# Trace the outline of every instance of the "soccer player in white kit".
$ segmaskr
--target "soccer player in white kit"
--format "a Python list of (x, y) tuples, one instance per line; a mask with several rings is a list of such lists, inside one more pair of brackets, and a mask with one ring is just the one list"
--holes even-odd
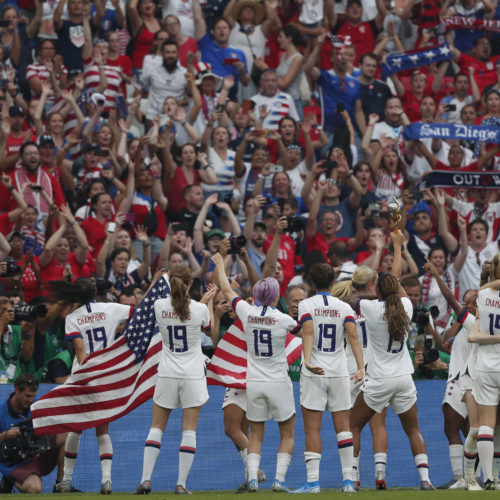
[(475, 323), (469, 334), (469, 341), (478, 342), (479, 346), (476, 359), (474, 385), (472, 394), (478, 405), (479, 411), (479, 426), (477, 447), (484, 478), (484, 490), (494, 490), (498, 489), (494, 481), (493, 472), (493, 459), (494, 449), (493, 436), (497, 418), (497, 410), (500, 397), (500, 279), (500, 254), (496, 254), (492, 260), (492, 266), (490, 272), (490, 283), (479, 289), (477, 302), (479, 321)]
[(362, 349), (356, 331), (354, 312), (350, 306), (329, 293), (335, 279), (333, 267), (325, 263), (313, 265), (309, 273), (309, 278), (317, 291), (316, 295), (300, 302), (298, 308), (300, 322), (302, 326), (303, 354), (300, 383), (300, 398), (304, 422), (305, 438), (305, 451), (304, 455), (307, 473), (307, 482), (293, 493), (320, 493), (319, 474), (322, 447), (320, 431), (324, 410), (331, 412), (336, 433), (342, 471), (344, 492), (355, 492), (352, 480), (353, 450), (353, 439), (349, 424), (351, 404), (349, 375), (344, 347), (344, 331), (345, 331), (355, 359), (357, 369), (354, 375), (355, 381), (360, 382), (365, 376)]
[(377, 283), (377, 294), (380, 300), (357, 300), (356, 311), (366, 318), (368, 345), (366, 360), (367, 366), (367, 377), (351, 411), (351, 430), (353, 434), (355, 455), (359, 453), (361, 441), (361, 431), (374, 413), (379, 413), (390, 404), (394, 411), (399, 416), (405, 432), (409, 438), (416, 465), (421, 479), (420, 487), (423, 491), (435, 489), (429, 481), (428, 462), (425, 443), (419, 428), (416, 404), (416, 389), (412, 379), (413, 365), (405, 342), (411, 329), (411, 321), (413, 310), (411, 302), (400, 285), (397, 277), (401, 272), (401, 247), (404, 241), (404, 235), (399, 230), (390, 234), (394, 245), (393, 274), (385, 273), (379, 276)]
[[(456, 300), (453, 291), (448, 287), (431, 262), (428, 260), (424, 267), (435, 279), (441, 293), (456, 315), (456, 322), (444, 332), (445, 340), (449, 339), (456, 332), (453, 340), (448, 372), (448, 380), (442, 404), (442, 408), (445, 424), (445, 432), (449, 441), (450, 459), (454, 480), (448, 489), (466, 489), (470, 491), (477, 491), (482, 490), (475, 477), (475, 464), (477, 456), (477, 444), (478, 424), (477, 405), (470, 394), (465, 394), (467, 386), (462, 383), (466, 376), (467, 365), (473, 344), (468, 343), (468, 334), (476, 319), (477, 312), (476, 308), (477, 290), (468, 290), (464, 295), (465, 308)], [(460, 430), (464, 430), (465, 419), (469, 417), (469, 428), (464, 446), (460, 436)]]
[[(63, 280), (50, 282), (51, 296), (55, 300), (63, 305), (63, 311), (66, 316), (65, 327), (65, 337), (73, 343), (75, 354), (72, 371), (78, 368), (88, 355), (108, 347), (113, 343), (116, 331), (119, 325), (132, 317), (133, 307), (118, 304), (93, 302), (96, 296), (95, 284), (88, 278), (79, 278), (73, 284)], [(108, 423), (96, 426), (96, 433), (102, 472), (100, 494), (112, 494), (111, 472), (113, 453), (112, 443), (108, 431)], [(64, 466), (64, 475), (62, 481), (55, 486), (57, 493), (64, 493), (72, 491), (71, 482), (74, 468), (78, 454), (81, 435), (81, 431), (68, 433), (65, 445)]]
[(248, 482), (247, 491), (254, 492), (258, 490), (258, 472), (261, 456), (261, 448), (265, 433), (265, 422), (271, 417), (278, 423), (281, 440), (277, 455), (276, 475), (272, 487), (273, 491), (287, 492), (285, 478), (290, 462), (294, 446), (295, 407), (292, 383), (289, 377), (285, 349), (287, 332), (295, 333), (300, 330), (299, 324), (291, 317), (275, 309), (279, 299), (279, 283), (273, 278), (266, 278), (259, 281), (253, 288), (254, 299), (257, 305), (253, 306), (245, 302), (232, 290), (225, 274), (223, 259), (220, 254), (215, 254), (212, 259), (216, 267), (218, 281), (223, 292), (232, 303), (235, 310), (243, 325), (247, 347), (247, 418), (250, 422), (251, 433), (249, 441), (247, 462), (248, 466)]
[[(375, 489), (383, 490), (387, 488), (386, 477), (386, 470), (388, 446), (388, 440), (386, 428), (386, 421), (387, 407), (380, 414), (375, 413), (369, 422), (372, 438), (375, 467)], [(341, 299), (353, 293), (366, 294), (376, 296), (375, 292), (378, 272), (365, 265), (356, 267), (351, 280), (338, 281), (332, 288), (332, 295)], [(351, 405), (353, 405), (361, 389), (362, 384), (355, 382), (354, 375), (357, 370), (356, 360), (348, 343), (346, 349), (347, 363), (350, 380)], [(365, 359), (368, 342), (365, 317), (355, 313), (356, 330), (363, 352), (363, 358)], [(359, 456), (353, 456), (353, 469), (352, 478), (355, 489), (360, 488)]]
[(185, 485), (191, 468), (196, 450), (196, 430), (201, 408), (209, 399), (206, 381), (204, 356), (201, 349), (201, 331), (210, 332), (212, 315), (212, 301), (217, 287), (211, 287), (201, 300), (209, 304), (193, 301), (189, 296), (189, 289), (192, 283), (191, 269), (185, 265), (176, 265), (168, 274), (171, 293), (167, 298), (157, 299), (154, 304), (156, 321), (161, 333), (163, 345), (158, 371), (158, 377), (153, 398), (153, 415), (152, 424), (145, 443), (143, 467), (141, 482), (136, 490), (136, 494), (147, 494), (151, 492), (151, 478), (155, 464), (160, 452), (162, 436), (172, 410), (182, 406), (183, 411), (182, 422), (182, 438), (179, 450), (179, 463), (178, 476), (175, 490), (175, 494), (191, 494)]

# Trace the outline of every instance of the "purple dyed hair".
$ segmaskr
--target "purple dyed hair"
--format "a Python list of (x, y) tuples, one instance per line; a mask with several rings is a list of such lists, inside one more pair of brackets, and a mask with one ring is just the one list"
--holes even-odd
[(268, 277), (258, 281), (253, 288), (253, 296), (257, 304), (262, 306), (266, 305), (270, 305), (273, 301), (279, 294), (280, 287), (278, 281), (274, 278)]

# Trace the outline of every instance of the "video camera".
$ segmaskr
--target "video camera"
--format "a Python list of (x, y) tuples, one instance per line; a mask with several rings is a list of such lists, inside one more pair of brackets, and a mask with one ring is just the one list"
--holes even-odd
[(35, 457), (37, 455), (50, 449), (51, 445), (50, 436), (46, 435), (37, 437), (34, 431), (32, 419), (26, 419), (12, 426), (11, 428), (17, 428), (22, 434), (10, 439), (5, 439), (0, 447), (0, 461), (10, 467), (18, 464), (26, 459)]

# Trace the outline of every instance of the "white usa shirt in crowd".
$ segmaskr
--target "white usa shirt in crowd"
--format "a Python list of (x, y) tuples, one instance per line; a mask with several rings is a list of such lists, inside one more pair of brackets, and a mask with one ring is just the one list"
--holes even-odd
[[(479, 316), (479, 330), (490, 335), (500, 335), (500, 292), (487, 288), (478, 292), (477, 304)], [(480, 345), (478, 349), (475, 370), (485, 372), (500, 372), (500, 344)]]
[[(308, 321), (313, 321), (314, 338), (311, 356), (311, 365), (320, 367), (324, 369), (324, 377), (343, 377), (348, 376), (347, 360), (344, 348), (344, 325), (348, 322), (355, 323), (355, 314), (350, 306), (327, 292), (318, 292), (316, 295), (300, 302), (298, 308), (298, 316), (301, 325)], [(303, 362), (300, 376), (314, 377), (319, 376), (306, 369)]]
[(247, 381), (281, 382), (288, 379), (288, 365), (285, 350), (287, 332), (294, 334), (300, 330), (299, 324), (291, 317), (270, 306), (252, 306), (238, 297), (233, 300), (233, 308), (243, 324), (247, 346)]
[(201, 330), (209, 331), (211, 327), (208, 307), (204, 304), (191, 300), (189, 304), (190, 315), (186, 321), (180, 320), (172, 305), (170, 296), (164, 299), (157, 299), (154, 305), (156, 321), (161, 333), (163, 343), (161, 359), (158, 368), (158, 376), (163, 377), (190, 379), (202, 379), (205, 375), (204, 356), (201, 349)]
[[(113, 343), (115, 332), (118, 326), (132, 317), (133, 307), (114, 303), (91, 302), (81, 306), (66, 317), (65, 328), (65, 337), (68, 341), (77, 338), (82, 338), (86, 355), (108, 347)], [(73, 366), (74, 367), (78, 366), (78, 362), (75, 356)]]
[(265, 96), (261, 93), (254, 95), (251, 99), (255, 104), (254, 114), (257, 121), (260, 117), (260, 107), (264, 105), (267, 107), (268, 114), (263, 122), (262, 127), (264, 129), (278, 130), (280, 120), (285, 117), (290, 115), (297, 123), (300, 119), (296, 109), (295, 104), (291, 96), (284, 92), (279, 91), (272, 97)]
[[(371, 378), (379, 378), (394, 377), (413, 373), (413, 364), (406, 345), (407, 335), (400, 341), (394, 341), (389, 333), (385, 316), (385, 301), (379, 300), (360, 300), (356, 305), (356, 312), (365, 317), (368, 339), (368, 343), (365, 362), (367, 375)], [(405, 312), (411, 321), (413, 311), (412, 302), (406, 297), (401, 298)]]

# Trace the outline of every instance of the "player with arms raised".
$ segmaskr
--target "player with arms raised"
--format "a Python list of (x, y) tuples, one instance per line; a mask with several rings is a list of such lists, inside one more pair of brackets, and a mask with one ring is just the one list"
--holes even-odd
[(330, 290), (334, 282), (334, 270), (329, 264), (316, 264), (310, 269), (309, 277), (317, 291), (316, 295), (300, 302), (298, 307), (303, 339), (303, 360), (300, 381), (300, 395), (305, 433), (305, 458), (307, 473), (307, 482), (293, 493), (316, 493), (320, 491), (319, 478), (319, 470), (322, 447), (320, 431), (324, 410), (331, 412), (336, 432), (342, 471), (344, 492), (355, 492), (352, 477), (353, 453), (353, 440), (349, 425), (351, 402), (349, 376), (344, 345), (344, 329), (346, 333), (356, 361), (357, 370), (354, 375), (355, 381), (360, 382), (364, 376), (364, 370), (362, 350), (356, 331), (354, 312), (350, 306), (330, 294)]
[(366, 318), (368, 344), (366, 360), (367, 366), (367, 377), (355, 402), (351, 414), (351, 428), (354, 440), (354, 453), (357, 457), (360, 451), (361, 431), (375, 413), (381, 413), (386, 406), (390, 405), (398, 416), (409, 439), (421, 481), (420, 486), (421, 490), (431, 490), (435, 489), (429, 480), (428, 463), (425, 443), (419, 428), (416, 403), (416, 389), (412, 379), (413, 365), (406, 345), (406, 341), (411, 328), (411, 321), (413, 310), (411, 302), (397, 280), (401, 272), (401, 248), (404, 241), (404, 235), (399, 230), (390, 234), (394, 245), (393, 274), (385, 273), (379, 276), (377, 283), (377, 294), (380, 300), (358, 300), (355, 294), (344, 299), (351, 304), (356, 301), (356, 311)]
[(175, 489), (175, 494), (191, 494), (185, 485), (191, 468), (196, 450), (196, 430), (201, 408), (209, 399), (206, 381), (204, 357), (201, 348), (201, 331), (210, 332), (213, 314), (212, 303), (217, 287), (210, 287), (199, 303), (189, 298), (189, 290), (192, 284), (191, 269), (185, 265), (177, 265), (168, 272), (171, 295), (166, 298), (157, 299), (154, 304), (156, 321), (162, 337), (162, 352), (158, 369), (158, 378), (153, 399), (153, 415), (152, 424), (145, 445), (142, 479), (136, 490), (136, 494), (147, 494), (151, 492), (151, 478), (155, 464), (160, 452), (162, 436), (172, 410), (182, 406), (183, 410), (182, 423), (182, 438), (179, 450), (179, 462), (178, 477)]
[(266, 278), (257, 282), (253, 288), (253, 295), (256, 305), (251, 305), (240, 299), (232, 289), (225, 274), (223, 259), (220, 254), (215, 254), (212, 258), (217, 270), (217, 277), (222, 291), (227, 299), (231, 301), (234, 309), (243, 324), (247, 346), (247, 418), (250, 423), (251, 433), (249, 441), (247, 462), (248, 466), (248, 481), (247, 491), (254, 492), (258, 490), (258, 472), (261, 456), (261, 448), (265, 433), (265, 422), (271, 417), (278, 422), (281, 440), (277, 455), (276, 475), (272, 487), (273, 491), (289, 491), (284, 483), (294, 447), (295, 406), (292, 383), (288, 375), (288, 365), (285, 352), (286, 339), (288, 332), (295, 333), (300, 330), (299, 324), (291, 317), (275, 309), (279, 299), (279, 283), (273, 278)]
[[(63, 280), (49, 282), (52, 298), (63, 306), (63, 314), (66, 318), (65, 325), (66, 339), (72, 341), (75, 352), (73, 367), (73, 373), (90, 354), (108, 347), (112, 344), (118, 327), (132, 317), (133, 307), (111, 303), (94, 302), (96, 291), (94, 282), (88, 278), (79, 278), (73, 284)], [(100, 494), (112, 494), (111, 472), (113, 453), (112, 443), (108, 431), (108, 423), (96, 426), (96, 433), (102, 472)], [(64, 469), (64, 476), (62, 481), (56, 485), (55, 490), (59, 493), (64, 493), (72, 491), (71, 482), (74, 468), (78, 454), (81, 435), (81, 432), (69, 432), (65, 444)]]

